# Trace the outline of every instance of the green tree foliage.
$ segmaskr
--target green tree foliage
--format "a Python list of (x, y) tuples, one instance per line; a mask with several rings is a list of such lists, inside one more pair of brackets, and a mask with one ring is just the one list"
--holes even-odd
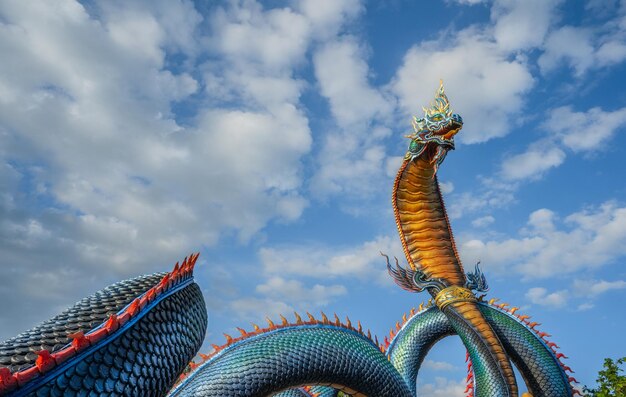
[(625, 370), (619, 367), (626, 362), (626, 357), (622, 357), (614, 362), (611, 358), (605, 358), (603, 369), (599, 371), (597, 381), (597, 389), (589, 389), (585, 386), (584, 389), (588, 396), (595, 397), (626, 397), (626, 376), (621, 373)]

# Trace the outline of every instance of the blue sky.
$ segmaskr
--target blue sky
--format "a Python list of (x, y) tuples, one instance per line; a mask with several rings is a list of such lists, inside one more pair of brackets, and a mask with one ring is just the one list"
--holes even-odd
[[(624, 300), (626, 296), (626, 186), (623, 173), (626, 168), (626, 1), (466, 0), (421, 3), (406, 1), (296, 0), (199, 2), (177, 1), (1, 2), (0, 7), (0, 229), (0, 301), (0, 338), (7, 338), (51, 316), (86, 295), (120, 279), (166, 269), (190, 252), (202, 252), (196, 274), (209, 308), (208, 342), (223, 343), (222, 332), (235, 333), (234, 327), (295, 310), (348, 315), (381, 336), (426, 296), (412, 295), (392, 285), (378, 251), (403, 257), (390, 204), (392, 181), (406, 147), (411, 117), (430, 101), (441, 77), (455, 112), (462, 115), (466, 123), (439, 174), (460, 253), (467, 268), (480, 260), (493, 290), (488, 295), (522, 308), (560, 345), (579, 382), (592, 385), (604, 357), (626, 356)], [(423, 396), (462, 395), (465, 353), (459, 341), (449, 338), (433, 350), (420, 381)]]

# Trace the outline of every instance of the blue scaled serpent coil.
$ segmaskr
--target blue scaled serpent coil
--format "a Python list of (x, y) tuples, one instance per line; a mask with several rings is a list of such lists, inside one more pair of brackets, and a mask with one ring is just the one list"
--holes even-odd
[[(423, 118), (414, 118), (409, 147), (393, 185), (392, 201), (395, 219), (407, 262), (406, 267), (386, 261), (389, 272), (399, 286), (408, 291), (430, 293), (430, 303), (411, 310), (381, 343), (357, 323), (333, 317), (294, 314), (292, 321), (285, 318), (248, 330), (240, 329), (236, 338), (226, 335), (227, 343), (221, 346), (214, 345), (211, 354), (199, 354), (200, 362), (193, 361), (202, 344), (207, 326), (207, 312), (201, 291), (192, 277), (198, 254), (191, 255), (169, 272), (140, 277), (116, 283), (82, 300), (57, 316), (0, 344), (0, 396), (157, 396), (188, 397), (335, 396), (406, 397), (417, 396), (416, 383), (421, 365), (432, 346), (446, 336), (458, 335), (467, 349), (468, 371), (467, 395), (475, 397), (514, 397), (520, 389), (535, 397), (567, 397), (579, 393), (572, 386), (571, 370), (560, 361), (564, 357), (528, 317), (517, 313), (518, 308), (477, 298), (476, 293), (487, 291), (486, 279), (477, 266), (472, 273), (465, 273), (457, 251), (436, 175), (463, 124), (462, 117), (452, 113), (444, 88), (440, 85), (433, 103), (425, 109)], [(517, 367), (525, 383), (524, 388), (517, 386), (513, 366)]]

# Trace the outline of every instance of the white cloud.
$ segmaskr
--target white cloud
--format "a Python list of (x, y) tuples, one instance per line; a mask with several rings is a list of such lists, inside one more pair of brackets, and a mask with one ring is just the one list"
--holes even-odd
[[(523, 97), (532, 88), (534, 81), (528, 67), (523, 60), (510, 57), (509, 53), (504, 51), (485, 34), (473, 28), (461, 31), (454, 37), (445, 36), (438, 40), (415, 45), (407, 52), (392, 84), (393, 91), (399, 96), (401, 106), (407, 114), (419, 114), (422, 107), (430, 102), (437, 80), (443, 79), (454, 111), (460, 114), (466, 121), (463, 130), (458, 136), (462, 142), (475, 143), (506, 135), (514, 122), (512, 117), (521, 111), (524, 101)], [(489, 114), (489, 123), (483, 123), (485, 114)], [(508, 84), (500, 84), (504, 80)]]
[(381, 140), (390, 134), (390, 130), (380, 125), (381, 120), (387, 119), (394, 108), (391, 100), (369, 84), (369, 71), (364, 52), (354, 37), (344, 37), (340, 40), (327, 42), (316, 51), (313, 58), (314, 69), (321, 93), (329, 102), (330, 108), (337, 127), (329, 130), (326, 135), (318, 159), (319, 166), (311, 184), (311, 191), (323, 197), (329, 194), (339, 194), (361, 196), (374, 191), (372, 180), (384, 177), (385, 150)]
[(495, 219), (493, 216), (489, 215), (481, 217), (480, 217), (473, 220), (472, 223), (473, 227), (483, 228), (490, 225), (494, 223)]
[[(606, 13), (611, 4), (603, 4), (603, 11), (601, 17), (613, 17), (603, 24), (584, 26), (564, 26), (551, 32), (546, 40), (544, 52), (537, 60), (543, 74), (554, 71), (560, 66), (564, 65), (574, 70), (574, 74), (578, 77), (582, 77), (588, 70), (606, 67), (623, 62), (626, 58), (626, 46), (625, 42), (626, 36), (626, 7), (622, 6), (619, 11)], [(591, 3), (588, 5), (597, 12), (597, 4)]]
[(268, 317), (276, 322), (280, 315), (286, 316), (294, 312), (295, 310), (292, 306), (282, 301), (278, 301), (274, 299), (266, 298), (261, 298), (250, 297), (233, 300), (230, 304), (231, 311), (243, 320), (259, 322), (260, 325), (265, 323), (265, 318)]
[(541, 287), (535, 287), (529, 289), (525, 295), (532, 303), (539, 305), (551, 307), (555, 308), (559, 308), (565, 306), (568, 300), (569, 293), (565, 290), (562, 290), (554, 292), (548, 294), (546, 289)]
[[(326, 3), (327, 12), (312, 16), (291, 7), (268, 9), (253, 1), (211, 7), (202, 18), (190, 1), (138, 3), (107, 2), (84, 5), (68, 0), (53, 4), (8, 2), (0, 4), (0, 47), (7, 56), (0, 65), (0, 179), (11, 183), (1, 196), (2, 258), (18, 270), (4, 279), (17, 289), (0, 289), (2, 296), (25, 293), (34, 273), (44, 279), (62, 271), (56, 266), (49, 266), (50, 257), (73, 272), (72, 280), (84, 282), (71, 297), (54, 294), (52, 283), (44, 283), (40, 290), (50, 292), (49, 305), (63, 306), (100, 287), (105, 273), (109, 282), (132, 274), (164, 268), (198, 246), (215, 244), (221, 236), (235, 234), (245, 241), (273, 220), (290, 221), (299, 218), (308, 201), (302, 197), (301, 158), (309, 152), (312, 141), (308, 120), (299, 101), (306, 84), (294, 77), (316, 35), (355, 15), (354, 1)], [(184, 127), (177, 120), (174, 103), (191, 100), (187, 109), (194, 113), (186, 118)], [(22, 302), (32, 298), (33, 306), (43, 308), (42, 298), (22, 295)], [(341, 18), (327, 10), (340, 9)], [(13, 318), (12, 313), (4, 313), (0, 319)], [(74, 289), (60, 282), (66, 292)]]
[(540, 46), (543, 42), (545, 36), (552, 23), (554, 23), (556, 8), (563, 0), (531, 0), (527, 1), (499, 0), (494, 2), (491, 12), (491, 19), (495, 22), (494, 31), (494, 36), (499, 46), (503, 49), (511, 51), (529, 49)]
[(368, 82), (368, 66), (364, 59), (363, 51), (354, 38), (347, 37), (339, 41), (329, 42), (321, 47), (315, 54), (313, 60), (316, 77), (319, 83), (321, 94), (329, 100), (332, 113), (341, 128), (345, 128), (389, 113), (392, 105), (384, 98), (380, 92), (370, 86)]
[(520, 154), (508, 157), (502, 164), (501, 172), (503, 177), (510, 180), (531, 179), (536, 179), (541, 177), (542, 173), (551, 168), (559, 166), (565, 159), (566, 155), (562, 150), (557, 147), (550, 147), (550, 143), (545, 143), (545, 145), (537, 145), (525, 152)]
[(591, 297), (595, 297), (602, 294), (612, 290), (617, 290), (626, 288), (626, 281), (622, 280), (609, 281), (603, 280), (584, 280), (578, 279), (574, 281), (573, 288), (574, 291), (581, 295)]
[(455, 2), (464, 5), (475, 5), (479, 4), (484, 3), (487, 1), (485, 0), (448, 0), (451, 2)]
[(297, 0), (295, 2), (297, 7), (309, 20), (316, 34), (316, 37), (321, 40), (326, 40), (340, 33), (343, 24), (354, 19), (364, 11), (364, 6), (360, 0)]
[(302, 312), (307, 311), (311, 312), (318, 308), (325, 306), (338, 297), (346, 294), (347, 290), (345, 286), (337, 284), (329, 285), (316, 284), (309, 286), (300, 280), (288, 279), (278, 276), (271, 276), (262, 283), (256, 286), (255, 290), (258, 296), (254, 296), (232, 299), (229, 303), (230, 310), (236, 313), (240, 319), (248, 321), (262, 321), (268, 316), (276, 322), (281, 314), (287, 316), (296, 311)]
[(596, 57), (600, 65), (610, 65), (619, 63), (625, 59), (626, 59), (626, 45), (623, 41), (619, 40), (612, 40), (604, 43), (597, 49), (596, 53)]
[(305, 16), (288, 8), (280, 8), (264, 10), (262, 5), (253, 1), (242, 4), (232, 4), (228, 7), (220, 8), (211, 16), (214, 33), (209, 40), (210, 46), (225, 57), (232, 63), (251, 63), (257, 68), (270, 71), (285, 70), (295, 63), (302, 62), (311, 33), (309, 21)]
[(587, 280), (575, 279), (570, 290), (561, 290), (549, 293), (547, 289), (542, 287), (538, 287), (530, 288), (525, 295), (531, 302), (539, 305), (557, 308), (564, 307), (573, 297), (583, 298), (587, 300), (577, 306), (577, 310), (582, 311), (590, 309), (594, 307), (592, 300), (600, 295), (612, 290), (626, 289), (626, 281), (622, 280), (609, 281), (601, 280)]
[(580, 76), (589, 68), (593, 65), (593, 55), (594, 49), (592, 43), (591, 32), (587, 29), (565, 26), (552, 33), (548, 38), (545, 45), (545, 52), (538, 58), (538, 63), (543, 73), (549, 72), (557, 68), (561, 63), (565, 63), (574, 68), (576, 75)]
[(276, 276), (272, 276), (265, 283), (261, 284), (256, 287), (257, 292), (270, 297), (279, 299), (283, 299), (290, 302), (294, 302), (305, 303), (314, 307), (324, 306), (328, 304), (330, 300), (338, 296), (344, 295), (348, 292), (345, 286), (336, 284), (325, 286), (327, 285), (316, 284), (309, 288), (300, 281), (296, 280), (289, 280)]
[(259, 252), (259, 256), (263, 265), (264, 271), (268, 274), (285, 276), (289, 275), (322, 278), (329, 278), (346, 277), (358, 279), (372, 278), (377, 281), (384, 284), (390, 284), (390, 279), (387, 274), (385, 261), (380, 252), (386, 253), (391, 256), (396, 255), (401, 261), (403, 252), (398, 239), (394, 237), (379, 237), (373, 240), (354, 247), (341, 248), (311, 245), (270, 248), (262, 248)]
[(528, 278), (547, 277), (557, 274), (564, 275), (584, 269), (593, 269), (614, 263), (616, 259), (626, 254), (626, 208), (618, 207), (614, 202), (607, 202), (596, 208), (592, 208), (571, 214), (564, 219), (563, 226), (560, 226), (554, 213), (546, 209), (537, 210), (531, 214), (526, 228), (520, 231), (520, 237), (501, 240), (483, 241), (479, 239), (469, 239), (461, 243), (461, 256), (465, 262), (474, 263), (480, 259), (485, 269), (496, 271), (514, 271)]
[(437, 371), (449, 371), (455, 369), (455, 366), (447, 362), (430, 360), (431, 359), (426, 359), (423, 364), (422, 368), (427, 369), (429, 369)]
[(564, 146), (576, 152), (581, 152), (599, 149), (620, 129), (626, 125), (626, 107), (613, 111), (605, 111), (600, 108), (596, 107), (590, 109), (585, 112), (575, 112), (568, 106), (556, 108), (551, 111), (548, 119), (543, 123), (543, 128), (556, 136)]
[(476, 263), (480, 261), (482, 267), (488, 271), (498, 271), (502, 272), (509, 268), (509, 264), (517, 262), (522, 255), (528, 255), (537, 251), (544, 246), (545, 242), (540, 237), (533, 237), (531, 238), (509, 239), (498, 241), (483, 241), (479, 239), (472, 239), (465, 241), (461, 244), (461, 256), (464, 263)]
[(487, 208), (492, 209), (504, 207), (515, 201), (515, 193), (519, 186), (519, 182), (515, 181), (491, 178), (479, 178), (480, 182), (481, 188), (478, 192), (470, 192), (454, 193), (445, 199), (448, 204), (448, 214), (453, 220), (461, 217)]
[(441, 182), (439, 183), (441, 192), (443, 194), (449, 194), (453, 192), (454, 190), (454, 185), (451, 181), (447, 181), (445, 182)]
[(419, 396), (426, 397), (464, 397), (465, 395), (466, 381), (463, 379), (459, 381), (455, 381), (441, 377), (435, 377), (435, 383), (428, 383), (422, 384), (418, 380), (417, 391)]
[[(404, 157), (402, 156), (388, 156), (385, 167), (386, 175), (391, 178), (395, 178), (403, 161)], [(444, 189), (444, 185), (442, 182), (442, 192)], [(450, 181), (449, 185), (453, 187)]]

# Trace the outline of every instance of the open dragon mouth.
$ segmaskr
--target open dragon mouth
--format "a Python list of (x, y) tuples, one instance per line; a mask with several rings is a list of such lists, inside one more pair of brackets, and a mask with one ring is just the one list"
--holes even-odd
[(414, 130), (413, 134), (406, 136), (411, 140), (408, 151), (405, 158), (413, 160), (420, 157), (435, 164), (435, 171), (443, 161), (448, 151), (455, 149), (454, 137), (461, 129), (463, 125), (463, 121), (460, 115), (452, 113), (448, 99), (444, 91), (443, 83), (440, 81), (440, 86), (436, 94), (435, 100), (431, 107), (423, 109), (425, 113), (423, 118), (414, 117), (412, 124)]

